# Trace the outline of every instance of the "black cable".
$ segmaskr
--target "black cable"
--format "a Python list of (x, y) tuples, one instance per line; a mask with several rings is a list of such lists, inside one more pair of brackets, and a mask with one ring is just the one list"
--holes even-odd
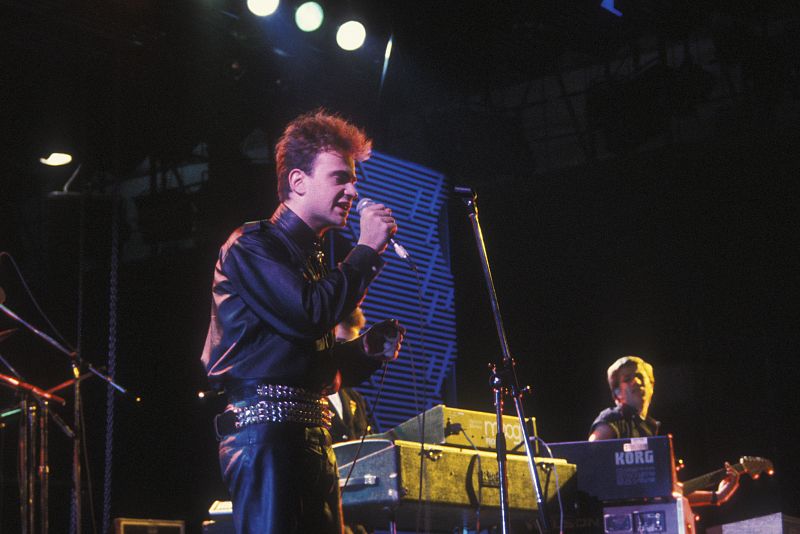
[(79, 261), (78, 284), (77, 327), (77, 347), (74, 351), (78, 356), (72, 361), (76, 374), (75, 391), (77, 395), (73, 401), (78, 407), (75, 425), (80, 428), (80, 446), (77, 452), (77, 462), (85, 466), (87, 489), (84, 493), (81, 482), (84, 469), (80, 469), (81, 475), (78, 479), (78, 485), (81, 489), (80, 494), (73, 491), (73, 505), (71, 525), (71, 532), (74, 528), (75, 534), (79, 534), (83, 531), (82, 508), (82, 495), (87, 494), (89, 498), (89, 511), (92, 523), (92, 531), (97, 534), (96, 512), (92, 487), (91, 467), (89, 462), (84, 410), (80, 389), (81, 357), (83, 345), (83, 334), (84, 316), (83, 311), (86, 262), (86, 192), (81, 197), (81, 208), (79, 228)]
[(6, 424), (0, 421), (0, 525), (2, 525), (2, 520), (4, 516), (4, 486), (5, 482), (4, 473), (5, 444), (5, 432)]
[[(377, 405), (381, 395), (384, 384), (384, 380), (388, 369), (388, 362), (385, 362), (383, 366), (383, 370), (376, 395), (374, 404), (370, 408), (367, 415), (367, 421), (371, 421), (374, 415), (374, 410)], [(350, 479), (357, 461), (360, 457), (360, 453), (367, 435), (366, 433), (361, 436), (360, 442), (352, 459), (350, 468), (347, 475), (344, 483), (341, 487), (341, 491), (343, 492)]]
[(92, 483), (91, 468), (88, 453), (85, 418), (84, 415), (84, 406), (82, 402), (80, 406), (81, 430), (82, 434), (81, 439), (83, 461), (85, 468), (87, 486), (86, 491), (89, 501), (89, 509), (92, 525), (92, 532), (96, 534), (98, 533), (96, 520), (94, 500)]
[(459, 424), (459, 428), (461, 432), (475, 451), (476, 451), (477, 466), (478, 472), (478, 489), (476, 515), (476, 527), (475, 529), (476, 533), (480, 533), (480, 516), (482, 500), (483, 475), (480, 452), (461, 425)]
[[(410, 358), (412, 374), (412, 379), (415, 402), (418, 412), (421, 412), (420, 423), (420, 461), (419, 472), (418, 503), (416, 521), (416, 532), (420, 533), (423, 505), (422, 507), (424, 480), (425, 442), (427, 399), (425, 385), (423, 382), (423, 402), (421, 408), (419, 402), (417, 372), (414, 355), (416, 351), (410, 349)], [(414, 272), (417, 290), (418, 304), (418, 315), (420, 338), (420, 356), (424, 358), (426, 352), (425, 341), (425, 336), (427, 325), (424, 316), (424, 307), (422, 291), (422, 286), (418, 269), (409, 256), (405, 259), (410, 269)]]
[[(419, 405), (418, 392), (417, 371), (415, 363), (414, 354), (416, 351), (410, 350), (411, 361), (412, 379), (415, 402), (418, 412), (421, 412), (420, 425), (420, 462), (418, 496), (418, 501), (420, 504), (417, 509), (416, 526), (416, 532), (420, 533), (420, 527), (422, 511), (422, 501), (424, 474), (424, 469), (425, 449), (424, 451), (425, 438), (427, 403), (427, 396), (423, 385), (423, 404), (421, 409)], [(420, 355), (424, 357), (426, 350), (425, 336), (427, 328), (427, 324), (424, 317), (424, 305), (422, 291), (422, 286), (418, 269), (408, 256), (407, 263), (415, 275), (418, 301), (418, 314), (420, 337)]]
[(75, 348), (68, 342), (57, 328), (53, 324), (46, 315), (40, 306), (33, 293), (30, 289), (26, 281), (14, 259), (8, 252), (0, 251), (0, 258), (4, 257), (4, 256), (8, 258), (17, 274), (17, 275), (25, 290), (40, 315), (65, 346), (74, 352)]
[[(108, 351), (108, 374), (113, 380), (116, 375), (118, 336), (118, 308), (119, 304), (118, 291), (119, 287), (120, 237), (120, 192), (119, 180), (115, 180), (112, 200), (111, 249), (109, 270)], [(103, 492), (102, 533), (111, 532), (112, 483), (113, 479), (113, 450), (115, 403), (115, 390), (109, 383), (106, 388), (106, 413), (105, 446), (103, 477)]]
[[(418, 389), (417, 374), (414, 355), (413, 344), (409, 342), (404, 342), (408, 346), (411, 366), (414, 400), (417, 411), (421, 413), (420, 422), (420, 463), (418, 497), (420, 505), (417, 509), (416, 532), (420, 533), (420, 527), (422, 507), (422, 499), (424, 475), (425, 441), (425, 425), (427, 402), (427, 396), (424, 395), (422, 408), (420, 407)], [(423, 352), (420, 356), (424, 357), (425, 351), (425, 339), (426, 325), (424, 317), (424, 307), (421, 282), (418, 268), (409, 255), (402, 259), (415, 274), (415, 278), (417, 290), (419, 314), (420, 347)], [(347, 477), (345, 485), (349, 479), (361, 449), (360, 444)], [(351, 243), (357, 243), (357, 239), (351, 227), (347, 224), (346, 228), (351, 237)], [(366, 172), (362, 165), (357, 164), (362, 175), (366, 176)], [(379, 402), (377, 394), (373, 411)], [(382, 389), (385, 371), (381, 383)]]
[[(559, 533), (564, 534), (564, 512), (561, 494), (561, 488), (559, 479), (557, 466), (553, 462), (552, 467), (555, 477), (555, 482), (557, 499), (559, 507)], [(553, 453), (548, 444), (542, 439), (537, 436), (533, 436), (532, 438), (544, 446), (551, 459), (555, 460)]]
[(423, 403), (422, 408), (420, 408), (418, 390), (416, 366), (414, 360), (414, 355), (413, 344), (409, 343), (413, 390), (415, 402), (415, 406), (418, 413), (417, 418), (419, 422), (420, 447), (419, 458), (420, 456), (418, 495), (417, 500), (419, 504), (417, 508), (416, 523), (415, 532), (419, 534), (422, 512), (424, 472), (425, 449), (424, 451), (425, 440), (426, 402)]

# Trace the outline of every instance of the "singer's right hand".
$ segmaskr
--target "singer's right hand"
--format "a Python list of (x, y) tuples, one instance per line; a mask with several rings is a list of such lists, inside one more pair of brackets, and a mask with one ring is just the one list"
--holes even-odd
[(382, 253), (386, 248), (390, 238), (396, 233), (397, 229), (396, 221), (392, 216), (391, 210), (382, 204), (369, 204), (360, 211), (360, 233), (358, 244), (366, 245), (372, 247), (376, 252)]

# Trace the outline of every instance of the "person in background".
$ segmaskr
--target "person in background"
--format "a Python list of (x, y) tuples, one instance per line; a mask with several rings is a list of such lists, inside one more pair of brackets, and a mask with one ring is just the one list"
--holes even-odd
[[(592, 424), (590, 430), (589, 441), (612, 439), (622, 439), (654, 436), (658, 434), (660, 427), (660, 422), (654, 419), (649, 412), (654, 390), (655, 380), (653, 366), (637, 356), (624, 356), (615, 361), (607, 370), (607, 378), (613, 401), (615, 405), (600, 412)], [(714, 491), (699, 490), (686, 495), (690, 506), (720, 505), (728, 501), (737, 490), (739, 482), (739, 474), (730, 464), (725, 462), (726, 474)]]
[[(367, 406), (364, 397), (352, 387), (341, 387), (339, 391), (328, 396), (331, 407), (334, 412), (330, 431), (333, 443), (359, 439), (370, 431)], [(358, 307), (335, 327), (335, 337), (337, 342), (343, 342), (350, 341), (358, 337), (366, 322), (362, 309)]]
[[(330, 432), (334, 443), (359, 439), (370, 431), (368, 411), (365, 399), (358, 391), (351, 387), (341, 387), (338, 392), (328, 396), (333, 414)], [(358, 307), (335, 327), (335, 337), (338, 342), (346, 342), (357, 338), (364, 327), (366, 322), (362, 309)], [(367, 534), (371, 531), (361, 524), (345, 523), (345, 534)]]

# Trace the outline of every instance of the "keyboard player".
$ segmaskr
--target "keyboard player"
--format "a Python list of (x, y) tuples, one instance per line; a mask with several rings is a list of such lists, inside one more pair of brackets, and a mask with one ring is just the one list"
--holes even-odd
[[(648, 411), (653, 396), (655, 380), (653, 366), (637, 356), (623, 356), (614, 362), (607, 370), (607, 378), (614, 406), (603, 410), (594, 421), (590, 429), (589, 441), (653, 436), (659, 434), (660, 422), (654, 419)], [(738, 488), (739, 473), (726, 462), (726, 475), (714, 491), (697, 490), (686, 496), (691, 507), (715, 505), (720, 505), (728, 501)]]

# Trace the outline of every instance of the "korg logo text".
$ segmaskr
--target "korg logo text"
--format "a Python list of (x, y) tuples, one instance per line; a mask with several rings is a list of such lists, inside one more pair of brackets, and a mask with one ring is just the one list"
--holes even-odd
[(618, 466), (625, 465), (648, 464), (654, 464), (654, 455), (652, 450), (647, 450), (645, 451), (621, 452), (615, 452), (615, 464)]

